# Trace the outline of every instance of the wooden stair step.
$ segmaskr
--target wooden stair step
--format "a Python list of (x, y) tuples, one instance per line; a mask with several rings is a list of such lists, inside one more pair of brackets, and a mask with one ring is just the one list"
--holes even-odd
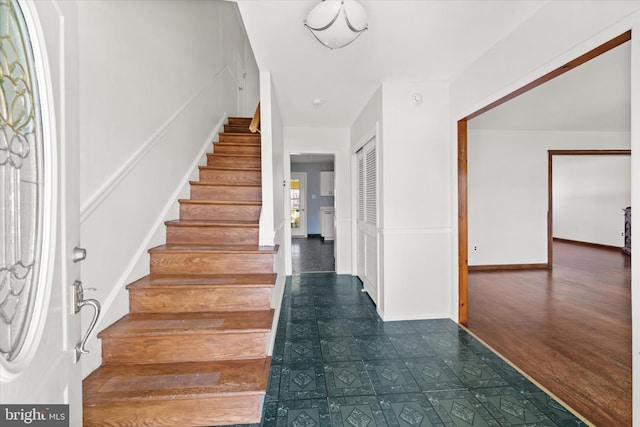
[(254, 155), (225, 154), (224, 154), (208, 153), (207, 156), (207, 166), (224, 166), (240, 168), (250, 167), (253, 168), (261, 168), (261, 157)]
[(195, 199), (216, 200), (239, 201), (261, 201), (262, 197), (262, 191), (261, 184), (230, 183), (214, 183), (195, 181), (190, 181), (191, 198)]
[(232, 312), (168, 313), (132, 313), (125, 316), (97, 335), (102, 341), (102, 356), (104, 364), (169, 363), (202, 361), (248, 359), (266, 356), (266, 336), (270, 331), (273, 318), (273, 309), (262, 311)]
[(227, 220), (182, 220), (176, 220), (166, 221), (166, 243), (171, 244), (214, 244), (219, 243), (239, 245), (257, 245), (259, 238), (259, 224), (255, 221)]
[(218, 143), (214, 144), (213, 153), (216, 154), (240, 154), (261, 155), (261, 146), (257, 145), (249, 145), (233, 143)]
[(259, 220), (261, 205), (261, 201), (217, 201), (201, 199), (179, 199), (180, 209), (180, 218), (189, 220), (226, 219), (253, 220)]
[(151, 275), (169, 275), (180, 274), (191, 275), (224, 274), (235, 273), (240, 274), (263, 273), (273, 273), (273, 260), (279, 246), (231, 245), (206, 246), (202, 245), (162, 245), (149, 250)]
[(129, 292), (130, 309), (131, 313), (165, 313), (188, 312), (204, 312), (211, 311), (214, 306), (216, 311), (241, 311), (270, 310), (270, 290), (275, 286), (276, 274), (229, 274), (211, 275), (199, 277), (171, 276), (146, 276), (126, 286)]
[(83, 381), (83, 426), (122, 426), (127, 425), (150, 426), (193, 426), (259, 423), (261, 416), (261, 402), (264, 397), (268, 379), (271, 359), (267, 357), (238, 361), (199, 362), (168, 364), (110, 365), (101, 366)]
[(252, 120), (252, 118), (246, 117), (228, 117), (228, 123), (229, 125), (238, 126), (245, 126), (248, 128)]
[(224, 127), (224, 132), (227, 133), (252, 133), (250, 130), (248, 125), (245, 126), (241, 125), (237, 125), (225, 124)]
[(218, 138), (219, 142), (229, 142), (240, 143), (247, 142), (245, 143), (261, 142), (261, 135), (256, 133), (257, 134), (248, 133), (250, 134), (244, 133), (219, 133)]
[[(233, 140), (233, 137), (232, 139), (228, 141), (223, 138), (222, 141), (217, 141), (213, 143), (214, 147), (218, 145), (241, 145), (247, 147), (262, 147), (262, 141), (258, 139), (254, 141), (249, 140), (247, 141), (238, 142)], [(223, 135), (225, 134), (221, 134), (219, 135)]]
[(261, 184), (262, 180), (261, 170), (256, 168), (252, 169), (239, 169), (223, 167), (199, 166), (199, 178), (201, 182), (239, 183), (240, 184), (244, 183), (251, 184)]

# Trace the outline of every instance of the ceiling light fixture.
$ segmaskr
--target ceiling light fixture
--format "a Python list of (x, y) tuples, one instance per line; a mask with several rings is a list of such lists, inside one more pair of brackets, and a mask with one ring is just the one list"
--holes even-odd
[(338, 49), (347, 46), (357, 39), (368, 28), (366, 12), (362, 5), (353, 0), (324, 0), (312, 9), (308, 16), (304, 21), (304, 25), (319, 42), (324, 46), (330, 49)]

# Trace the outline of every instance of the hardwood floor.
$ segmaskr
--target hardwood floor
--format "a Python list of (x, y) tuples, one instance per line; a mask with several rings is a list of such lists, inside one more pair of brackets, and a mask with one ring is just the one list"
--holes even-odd
[(630, 257), (621, 252), (555, 241), (553, 270), (475, 272), (469, 273), (469, 316), (468, 329), (595, 426), (630, 426), (632, 422), (631, 378), (631, 324)]

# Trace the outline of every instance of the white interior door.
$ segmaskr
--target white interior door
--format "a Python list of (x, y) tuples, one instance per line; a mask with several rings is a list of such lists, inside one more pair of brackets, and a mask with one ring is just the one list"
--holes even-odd
[(300, 172), (292, 172), (290, 182), (290, 207), (291, 229), (291, 237), (307, 237), (306, 197), (306, 173)]
[(377, 224), (378, 211), (377, 194), (377, 167), (376, 140), (374, 138), (365, 144), (363, 148), (356, 153), (358, 188), (357, 248), (357, 274), (364, 284), (364, 288), (377, 305), (378, 299), (378, 259)]
[[(77, 47), (77, 22), (74, 4), (70, 2), (0, 0), (1, 74), (12, 77), (2, 79), (0, 103), (0, 194), (2, 209), (0, 216), (0, 251), (0, 400), (3, 404), (38, 405), (68, 404), (70, 413), (66, 416), (72, 426), (81, 425), (82, 397), (80, 368), (75, 356), (75, 345), (80, 339), (79, 315), (73, 313), (71, 298), (73, 282), (79, 279), (79, 264), (72, 261), (74, 249), (79, 243), (79, 205), (77, 127), (78, 108), (77, 97)], [(56, 408), (45, 415), (60, 418)]]

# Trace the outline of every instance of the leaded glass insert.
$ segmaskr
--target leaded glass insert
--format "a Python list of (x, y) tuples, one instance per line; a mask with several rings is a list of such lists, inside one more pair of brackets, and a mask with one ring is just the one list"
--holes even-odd
[(35, 75), (34, 55), (25, 20), (17, 0), (0, 0), (0, 352), (5, 360), (12, 361), (18, 356), (27, 336), (32, 315), (38, 279), (38, 264), (41, 256), (42, 176), (42, 131), (39, 96)]

